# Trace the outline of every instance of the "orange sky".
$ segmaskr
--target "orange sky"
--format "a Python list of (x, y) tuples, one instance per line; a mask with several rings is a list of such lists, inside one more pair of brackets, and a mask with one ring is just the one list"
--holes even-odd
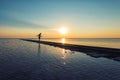
[(0, 31), (0, 38), (37, 38), (37, 37), (36, 35), (41, 32), (42, 33), (42, 37), (45, 38), (60, 38), (64, 37), (69, 38), (120, 38), (120, 33), (118, 29), (116, 30), (111, 29), (111, 30), (106, 31), (102, 30), (104, 31), (98, 31), (92, 30), (94, 31), (85, 30), (87, 31), (83, 30), (85, 31), (78, 29), (80, 30), (71, 29), (67, 27), (68, 28), (68, 32), (66, 34), (62, 34), (59, 32), (59, 28), (53, 29), (41, 29), (43, 30), (39, 29), (30, 29), (22, 28), (24, 29), (20, 28), (1, 28)]

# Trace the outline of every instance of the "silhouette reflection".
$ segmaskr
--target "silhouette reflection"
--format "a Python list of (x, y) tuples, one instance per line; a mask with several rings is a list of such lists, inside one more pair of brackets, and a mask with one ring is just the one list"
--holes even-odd
[(39, 42), (38, 45), (38, 51), (37, 55), (40, 56), (41, 52), (41, 47)]

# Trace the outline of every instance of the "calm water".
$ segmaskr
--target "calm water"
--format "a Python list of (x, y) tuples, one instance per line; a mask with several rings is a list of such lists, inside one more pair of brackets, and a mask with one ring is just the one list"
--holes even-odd
[(47, 45), (29, 42), (16, 39), (0, 39), (0, 80), (120, 80), (120, 62), (117, 56), (117, 58), (96, 57), (92, 57), (88, 55), (85, 53), (79, 52), (75, 52), (68, 50), (67, 50), (60, 48)]
[(41, 39), (43, 40), (55, 42), (59, 42), (71, 44), (85, 45), (94, 46), (106, 47), (115, 48), (119, 48), (120, 50), (120, 38), (110, 38), (112, 39), (107, 38), (103, 39), (105, 38), (98, 38), (100, 39), (96, 38), (97, 39), (91, 38), (87, 39), (83, 38), (82, 40), (82, 38), (78, 39), (80, 38), (76, 39), (67, 39), (63, 38), (61, 39)]

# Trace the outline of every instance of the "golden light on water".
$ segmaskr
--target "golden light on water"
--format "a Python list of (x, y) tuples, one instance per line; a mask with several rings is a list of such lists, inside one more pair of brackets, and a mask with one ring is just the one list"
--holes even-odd
[(62, 38), (61, 41), (63, 43), (65, 43), (65, 38)]
[(66, 54), (65, 49), (62, 49), (62, 58), (65, 59), (66, 58)]
[(63, 60), (63, 64), (66, 64), (65, 60), (66, 58), (66, 53), (65, 49), (62, 49), (62, 57), (61, 57)]

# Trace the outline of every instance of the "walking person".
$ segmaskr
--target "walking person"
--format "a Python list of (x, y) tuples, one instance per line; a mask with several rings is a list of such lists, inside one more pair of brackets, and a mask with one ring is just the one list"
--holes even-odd
[(41, 38), (41, 33), (39, 33), (38, 36), (39, 42)]

